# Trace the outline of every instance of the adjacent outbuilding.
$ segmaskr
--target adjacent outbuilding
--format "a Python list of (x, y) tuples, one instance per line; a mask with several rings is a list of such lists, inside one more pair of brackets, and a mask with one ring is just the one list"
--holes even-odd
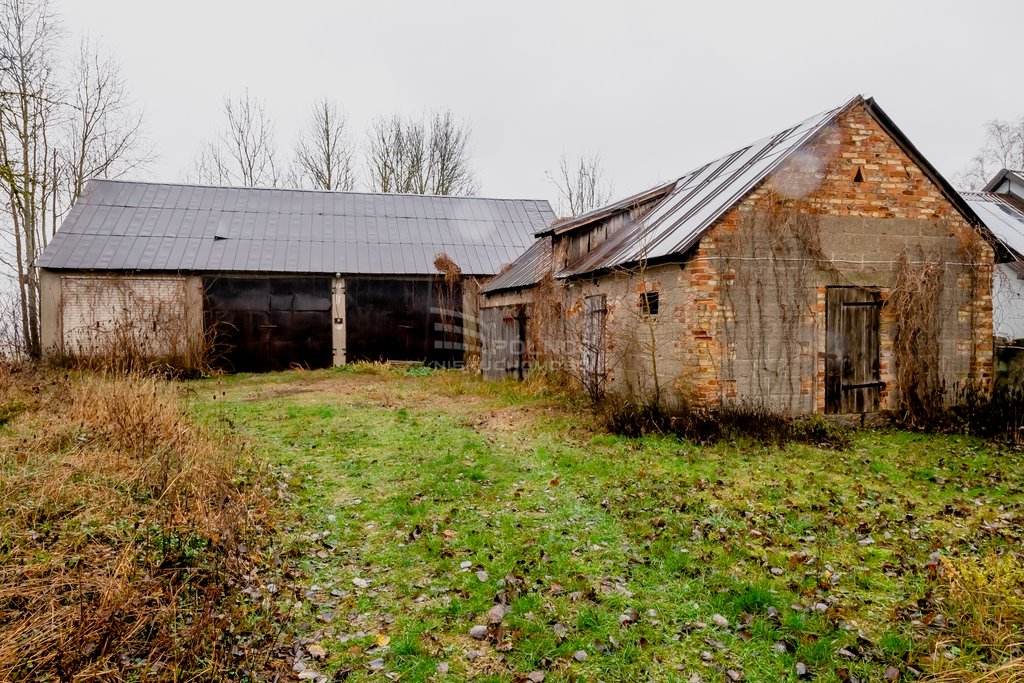
[(474, 281), (493, 275), (524, 252), (555, 217), (547, 201), (226, 187), (92, 180), (39, 258), (43, 347), (47, 358), (97, 355), (130, 348), (147, 357), (173, 359), (209, 351), (229, 371), (264, 371), (298, 366), (323, 367), (358, 360), (407, 360), (457, 366), (476, 342)]
[(885, 409), (910, 411), (956, 400), (957, 392), (988, 391), (993, 373), (992, 273), (994, 262), (1013, 257), (873, 99), (858, 97), (706, 164), (674, 180), (583, 215), (551, 225), (519, 260), (483, 287), (482, 318), (486, 334), (482, 358), (486, 377), (520, 376), (528, 365), (546, 364), (574, 376), (593, 395), (617, 391), (641, 402), (730, 404), (791, 414), (872, 412)]

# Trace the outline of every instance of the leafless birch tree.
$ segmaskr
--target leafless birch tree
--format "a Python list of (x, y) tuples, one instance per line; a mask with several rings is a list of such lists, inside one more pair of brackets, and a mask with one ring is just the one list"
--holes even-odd
[(323, 98), (315, 103), (312, 109), (312, 118), (306, 130), (302, 132), (294, 148), (293, 174), (297, 185), (305, 188), (328, 190), (355, 190), (355, 149), (348, 135), (346, 118), (329, 99)]
[[(80, 49), (78, 61), (62, 59), (63, 29), (47, 0), (0, 0), (0, 196), (4, 208), (0, 216), (0, 269), (14, 276), (19, 325), (16, 337), (27, 352), (36, 357), (41, 351), (39, 331), (39, 281), (33, 262), (47, 243), (73, 200), (82, 192), (84, 180), (95, 175), (112, 176), (143, 163), (148, 155), (138, 153), (141, 117), (135, 114), (117, 64), (85, 42)], [(57, 69), (61, 62), (76, 64), (68, 73)]]
[(471, 129), (467, 123), (457, 121), (450, 110), (440, 110), (432, 113), (427, 121), (395, 115), (376, 119), (368, 132), (366, 149), (369, 186), (373, 191), (462, 196), (474, 195), (477, 190), (476, 178), (470, 164), (470, 150)]
[(605, 171), (599, 154), (593, 153), (570, 162), (564, 154), (561, 158), (557, 173), (547, 172), (549, 180), (555, 184), (559, 192), (558, 209), (560, 216), (577, 216), (605, 205), (610, 201), (613, 190), (613, 186)]
[(3, 264), (16, 273), (22, 339), (32, 354), (39, 349), (38, 319), (38, 280), (31, 263), (48, 238), (47, 217), (52, 215), (55, 187), (50, 161), (55, 148), (52, 139), (62, 97), (55, 72), (56, 44), (61, 38), (61, 26), (45, 1), (5, 0), (0, 7), (0, 90), (2, 97), (0, 108), (0, 163), (5, 169), (3, 176), (8, 223), (4, 231), (8, 256)]
[(274, 187), (280, 183), (280, 165), (278, 161), (273, 122), (266, 110), (264, 102), (254, 98), (246, 88), (236, 100), (226, 97), (224, 103), (224, 112), (226, 119), (226, 128), (214, 139), (206, 143), (195, 162), (194, 174), (199, 182), (218, 185), (233, 185), (249, 187), (261, 186)]

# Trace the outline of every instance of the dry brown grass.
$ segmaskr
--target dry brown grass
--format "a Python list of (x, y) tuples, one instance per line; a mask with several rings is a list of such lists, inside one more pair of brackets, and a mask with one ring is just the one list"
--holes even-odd
[(946, 630), (946, 638), (939, 642), (940, 649), (956, 648), (960, 652), (985, 653), (988, 660), (1005, 662), (987, 671), (959, 666), (955, 661), (948, 670), (942, 671), (929, 680), (947, 683), (1004, 683), (1024, 681), (1024, 566), (1018, 556), (1009, 553), (1000, 555), (991, 554), (980, 558), (966, 557), (943, 559), (940, 571), (940, 605), (950, 623)]
[(243, 472), (237, 451), (192, 422), (176, 388), (158, 379), (133, 376), (58, 376), (0, 366), (0, 411), (12, 406), (6, 426), (0, 426), (0, 608), (0, 680), (44, 679), (65, 681), (94, 679), (203, 680), (234, 677), (258, 664), (252, 640), (260, 640), (259, 615), (248, 614), (252, 623), (242, 629), (235, 624), (242, 616), (232, 598), (256, 560), (257, 530), (266, 523), (267, 506), (257, 486), (245, 486), (235, 481)]

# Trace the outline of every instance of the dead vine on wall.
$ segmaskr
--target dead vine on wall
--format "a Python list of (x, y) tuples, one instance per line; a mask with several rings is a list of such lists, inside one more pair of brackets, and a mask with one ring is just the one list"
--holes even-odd
[[(188, 309), (185, 281), (174, 285), (180, 289), (173, 298), (145, 294), (132, 284), (139, 284), (122, 278), (76, 278), (73, 287), (74, 307), (80, 311), (79, 317), (89, 323), (66, 329), (68, 302), (63, 295), (57, 311), (63, 334), (60, 348), (53, 350), (56, 363), (77, 367), (99, 368), (120, 373), (133, 372), (156, 373), (175, 376), (198, 376), (208, 374), (216, 363), (215, 330), (204, 328), (200, 314)], [(67, 293), (66, 282), (59, 285)]]
[(720, 341), (723, 350), (719, 381), (723, 389), (722, 400), (738, 398), (785, 410), (814, 409), (814, 394), (807, 391), (805, 378), (816, 378), (814, 320), (819, 272), (836, 272), (822, 250), (818, 215), (770, 191), (761, 197), (751, 211), (743, 212), (737, 229), (722, 232), (716, 241), (723, 304)]
[(909, 426), (923, 426), (934, 420), (943, 410), (945, 389), (941, 368), (941, 315), (940, 304), (944, 287), (944, 264), (936, 260), (926, 260), (917, 264), (912, 263), (905, 250), (900, 257), (893, 284), (886, 303), (894, 322), (893, 347), (895, 386), (890, 406), (898, 420)]

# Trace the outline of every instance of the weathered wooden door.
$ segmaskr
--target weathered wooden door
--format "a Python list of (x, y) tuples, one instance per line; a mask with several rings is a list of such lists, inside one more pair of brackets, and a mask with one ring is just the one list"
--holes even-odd
[(605, 295), (586, 296), (584, 303), (584, 325), (582, 345), (582, 365), (584, 386), (590, 395), (595, 397), (600, 395), (603, 391), (605, 375), (605, 332), (606, 300)]
[(826, 294), (826, 349), (825, 398), (826, 414), (841, 414), (874, 412), (879, 409), (881, 389), (884, 385), (880, 377), (880, 335), (879, 331), (881, 300), (878, 292), (858, 287), (828, 287)]

